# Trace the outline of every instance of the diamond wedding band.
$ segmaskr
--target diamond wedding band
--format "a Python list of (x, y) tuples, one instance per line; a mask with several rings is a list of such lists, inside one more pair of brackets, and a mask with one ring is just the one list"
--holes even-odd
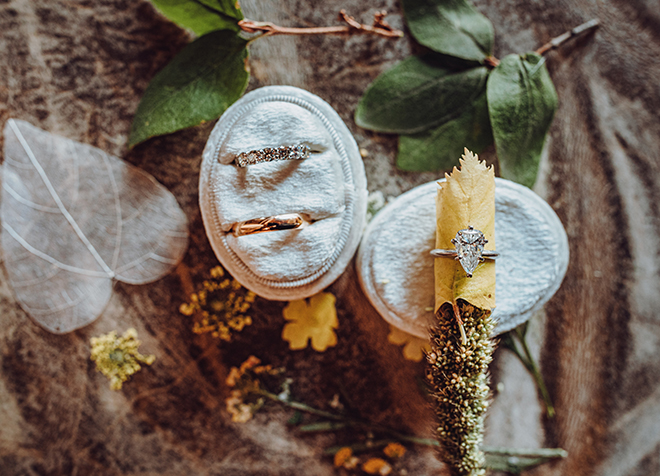
[(274, 148), (264, 148), (240, 153), (235, 159), (236, 165), (243, 167), (265, 162), (285, 160), (302, 160), (308, 158), (311, 151), (309, 147), (302, 144), (291, 146), (282, 146)]
[(303, 227), (311, 223), (306, 220), (298, 213), (290, 213), (247, 220), (235, 224), (232, 228), (232, 232), (237, 236), (242, 236), (270, 231), (287, 230), (299, 228)]
[(486, 259), (494, 259), (499, 255), (496, 251), (484, 250), (484, 246), (488, 241), (480, 230), (477, 230), (470, 226), (466, 229), (459, 230), (456, 234), (455, 238), (450, 241), (455, 245), (455, 250), (439, 249), (431, 250), (430, 254), (435, 257), (454, 257), (460, 262), (468, 277), (472, 276), (478, 264)]

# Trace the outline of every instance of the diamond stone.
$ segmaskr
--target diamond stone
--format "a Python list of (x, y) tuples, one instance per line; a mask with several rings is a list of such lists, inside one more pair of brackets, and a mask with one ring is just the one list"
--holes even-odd
[(481, 231), (477, 230), (471, 226), (467, 229), (459, 230), (452, 242), (454, 245), (457, 253), (457, 257), (468, 277), (472, 277), (472, 275), (480, 261), (482, 261), (482, 256), (484, 247), (487, 242), (484, 235)]
[(299, 158), (304, 159), (308, 157), (309, 155), (309, 148), (306, 146), (301, 144), (301, 145), (296, 146), (296, 150), (298, 154)]

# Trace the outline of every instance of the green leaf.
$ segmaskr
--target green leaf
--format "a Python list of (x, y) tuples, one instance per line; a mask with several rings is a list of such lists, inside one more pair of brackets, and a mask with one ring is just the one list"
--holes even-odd
[(379, 132), (396, 133), (416, 133), (444, 123), (456, 116), (458, 110), (475, 99), (485, 87), (489, 71), (484, 67), (478, 67), (465, 70), (455, 70), (445, 67), (431, 55), (420, 57), (414, 56), (407, 58), (381, 75), (370, 85), (358, 104), (355, 115), (355, 121), (361, 127)]
[(216, 119), (233, 103), (242, 95), (248, 83), (249, 75), (246, 69), (247, 51), (247, 41), (239, 37), (235, 32), (228, 30), (219, 30), (201, 37), (185, 47), (168, 65), (155, 76), (149, 85), (138, 107), (132, 126), (129, 141), (130, 147), (152, 137), (169, 133)]
[(471, 103), (466, 103), (459, 111), (458, 115), (437, 128), (414, 135), (402, 135), (399, 139), (399, 149), (397, 159), (397, 166), (401, 169), (408, 171), (428, 171), (447, 170), (458, 164), (458, 160), (463, 152), (464, 146), (478, 154), (493, 142), (489, 118), (485, 87), (479, 96)]
[(557, 94), (542, 57), (534, 53), (529, 53), (523, 56), (513, 55), (506, 56), (492, 72), (487, 84), (488, 107), (502, 176), (530, 187), (534, 185), (545, 138), (552, 121), (557, 105)]
[(493, 28), (490, 21), (465, 0), (402, 0), (402, 4), (408, 26), (412, 34), (419, 43), (437, 52), (468, 60), (481, 62), (487, 57), (492, 55), (494, 36)]
[(231, 29), (239, 32), (238, 21), (244, 18), (236, 0), (151, 0), (158, 10), (169, 19), (180, 26), (191, 30), (198, 36), (220, 29)]

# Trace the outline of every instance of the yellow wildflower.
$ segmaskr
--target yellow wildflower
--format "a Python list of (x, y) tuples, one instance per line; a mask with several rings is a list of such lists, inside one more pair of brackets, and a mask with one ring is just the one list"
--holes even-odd
[(232, 421), (243, 423), (249, 421), (253, 415), (253, 407), (250, 405), (243, 402), (242, 393), (238, 390), (233, 390), (229, 398), (226, 399), (226, 405), (227, 411), (232, 415)]
[(225, 273), (224, 269), (220, 266), (216, 266), (210, 270), (210, 273), (212, 277), (217, 279), (218, 278), (223, 277)]
[(245, 422), (251, 419), (254, 414), (264, 404), (264, 400), (259, 394), (261, 387), (259, 376), (263, 374), (271, 375), (279, 375), (284, 369), (273, 369), (271, 365), (258, 365), (262, 362), (256, 357), (251, 355), (243, 362), (239, 368), (232, 367), (226, 380), (226, 383), (232, 390), (229, 397), (225, 400), (227, 411), (231, 414), (233, 422)]
[(351, 448), (347, 447), (343, 447), (335, 454), (334, 459), (334, 466), (338, 468), (341, 467), (348, 469), (354, 469), (357, 465), (359, 461), (358, 458), (353, 455)]
[(390, 458), (396, 459), (401, 457), (405, 454), (406, 450), (404, 446), (398, 443), (393, 442), (388, 444), (383, 450), (384, 454)]
[(365, 462), (362, 466), (362, 470), (368, 474), (371, 474), (385, 476), (391, 473), (392, 467), (384, 460), (380, 458), (371, 458)]
[(344, 463), (348, 461), (353, 454), (351, 448), (347, 447), (342, 447), (334, 456), (334, 467), (343, 467)]
[(190, 302), (181, 304), (179, 310), (181, 314), (188, 316), (196, 315), (197, 319), (193, 326), (193, 332), (198, 334), (209, 333), (213, 336), (222, 340), (230, 341), (233, 333), (242, 331), (245, 327), (252, 324), (252, 318), (245, 314), (250, 308), (256, 297), (254, 293), (242, 287), (240, 283), (226, 276), (223, 267), (217, 266), (211, 269), (210, 274), (212, 279), (203, 281), (201, 288), (197, 292), (190, 295)]
[(424, 351), (428, 352), (430, 349), (430, 345), (429, 341), (407, 333), (393, 326), (390, 326), (390, 332), (388, 336), (388, 341), (393, 344), (398, 345), (405, 345), (403, 349), (403, 355), (406, 359), (417, 362), (421, 361)]
[(138, 349), (140, 342), (137, 338), (137, 330), (130, 328), (118, 339), (116, 331), (97, 337), (92, 337), (90, 341), (91, 345), (91, 360), (95, 361), (97, 370), (105, 375), (110, 381), (110, 388), (113, 390), (119, 390), (127, 379), (141, 369), (140, 363), (150, 365), (155, 361), (155, 356), (151, 355), (146, 356), (139, 354)]
[(309, 299), (309, 303), (305, 300), (292, 301), (283, 310), (284, 318), (289, 322), (283, 327), (282, 338), (289, 342), (290, 350), (298, 350), (306, 348), (310, 339), (313, 349), (320, 352), (325, 351), (328, 347), (336, 345), (337, 339), (334, 329), (338, 327), (338, 323), (335, 305), (336, 299), (332, 293), (319, 293)]

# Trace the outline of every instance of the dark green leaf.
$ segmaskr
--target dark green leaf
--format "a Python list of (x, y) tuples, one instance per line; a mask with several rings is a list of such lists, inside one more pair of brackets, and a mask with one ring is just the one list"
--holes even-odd
[(490, 21), (465, 0), (402, 0), (403, 8), (408, 26), (412, 34), (419, 43), (437, 52), (472, 61), (481, 61), (492, 54), (494, 34), (492, 25)]
[(380, 132), (412, 134), (423, 131), (444, 123), (456, 116), (459, 109), (473, 101), (485, 87), (488, 71), (484, 66), (458, 71), (445, 68), (430, 55), (420, 57), (409, 57), (379, 76), (369, 87), (358, 104), (355, 115), (356, 122), (359, 126)]
[(487, 84), (488, 107), (502, 176), (532, 188), (536, 179), (541, 154), (546, 135), (551, 124), (557, 105), (557, 94), (542, 57), (533, 52), (522, 56), (510, 55), (504, 58), (491, 74)]
[(236, 0), (151, 0), (158, 10), (172, 21), (185, 28), (192, 30), (196, 35), (201, 36), (212, 31), (223, 29), (239, 30), (237, 23), (243, 16)]
[(133, 121), (129, 142), (130, 147), (151, 137), (169, 133), (218, 118), (225, 110), (243, 94), (249, 78), (245, 63), (248, 55), (246, 47), (248, 43), (231, 30), (220, 30), (208, 34), (187, 45), (167, 66), (156, 75), (149, 85), (139, 105)]
[(399, 150), (397, 158), (397, 166), (403, 170), (412, 171), (426, 171), (447, 170), (457, 164), (465, 146), (477, 154), (493, 142), (489, 120), (485, 88), (472, 104), (466, 103), (459, 111), (459, 115), (435, 129), (414, 135), (402, 135), (399, 139)]

